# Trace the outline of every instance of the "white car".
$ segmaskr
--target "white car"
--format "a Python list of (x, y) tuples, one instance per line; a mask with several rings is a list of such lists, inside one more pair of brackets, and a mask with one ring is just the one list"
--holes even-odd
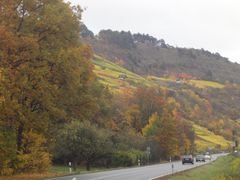
[(211, 155), (205, 154), (207, 155), (204, 155), (205, 160), (211, 160), (212, 159)]

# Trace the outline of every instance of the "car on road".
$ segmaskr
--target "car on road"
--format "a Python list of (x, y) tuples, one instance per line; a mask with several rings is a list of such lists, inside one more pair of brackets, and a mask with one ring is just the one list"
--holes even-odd
[(182, 158), (182, 164), (189, 163), (194, 164), (194, 159), (192, 155), (183, 155)]
[(212, 159), (211, 155), (207, 154), (204, 155), (206, 161), (207, 160), (211, 160)]
[(205, 156), (203, 155), (197, 155), (196, 158), (196, 162), (205, 162), (206, 160), (205, 161)]

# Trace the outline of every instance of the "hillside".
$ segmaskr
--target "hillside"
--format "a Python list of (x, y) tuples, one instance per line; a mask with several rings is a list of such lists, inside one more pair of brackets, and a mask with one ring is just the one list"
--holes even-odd
[[(230, 140), (232, 139), (232, 131), (240, 126), (239, 104), (240, 100), (240, 65), (229, 61), (218, 53), (212, 53), (203, 49), (191, 49), (174, 47), (166, 43), (163, 39), (159, 39), (145, 34), (133, 34), (130, 32), (106, 30), (100, 31), (98, 35), (94, 35), (86, 26), (83, 26), (81, 36), (83, 41), (91, 45), (95, 53), (118, 65), (117, 69), (126, 68), (129, 72), (133, 72), (138, 76), (138, 80), (133, 80), (131, 76), (123, 81), (118, 78), (122, 72), (115, 73), (111, 72), (108, 76), (112, 76), (116, 78), (107, 77), (103, 72), (96, 72), (103, 83), (114, 86), (115, 91), (125, 86), (134, 87), (139, 84), (150, 86), (145, 80), (149, 80), (153, 84), (168, 88), (170, 91), (169, 96), (173, 96), (180, 103), (182, 116), (186, 119), (190, 119), (201, 126), (206, 127), (212, 131), (225, 137)], [(139, 79), (139, 76), (145, 79), (144, 82)]]
[(198, 151), (202, 151), (202, 152), (207, 149), (213, 149), (215, 148), (226, 149), (230, 147), (231, 143), (230, 141), (226, 141), (222, 136), (217, 135), (203, 127), (199, 126), (195, 124), (193, 126), (195, 131), (196, 137), (196, 141), (195, 139), (196, 146)]
[(114, 91), (122, 91), (120, 90), (126, 87), (135, 88), (137, 88), (135, 87), (141, 85), (150, 86), (154, 86), (154, 84), (152, 81), (148, 81), (147, 79), (128, 70), (112, 62), (102, 58), (98, 56), (94, 56), (93, 62), (95, 66), (94, 71), (97, 75), (99, 80), (101, 83), (106, 85), (112, 89)]
[[(191, 49), (174, 47), (168, 44), (162, 39), (157, 39), (151, 36), (142, 34), (131, 34), (131, 32), (104, 30), (100, 31), (96, 36), (84, 25), (81, 36), (83, 41), (91, 45), (94, 51), (98, 56), (94, 56), (95, 71), (100, 82), (108, 86), (114, 92), (120, 92), (125, 88), (135, 89), (140, 86), (155, 87), (166, 88), (168, 92), (167, 96), (175, 98), (180, 106), (180, 113), (183, 118), (194, 123), (194, 128), (197, 135), (196, 142), (198, 151), (209, 147), (227, 147), (232, 139), (232, 132), (236, 129), (240, 128), (239, 116), (240, 106), (239, 108), (240, 96), (240, 65), (229, 61), (218, 53), (212, 53), (203, 49)], [(224, 142), (221, 138), (222, 136), (228, 140)]]
[(218, 53), (212, 53), (203, 49), (191, 49), (175, 47), (169, 45), (162, 39), (159, 40), (151, 36), (142, 34), (131, 34), (130, 32), (105, 30), (100, 31), (98, 35), (94, 36), (92, 32), (85, 27), (82, 36), (83, 40), (91, 45), (95, 53), (112, 61), (112, 62), (121, 63), (127, 69), (138, 74), (142, 75), (165, 76), (173, 76), (181, 78), (208, 80), (223, 83), (240, 83), (240, 64), (230, 62), (227, 58), (223, 57)]
[[(106, 85), (114, 92), (120, 92), (122, 89), (127, 88), (134, 89), (139, 86), (143, 85), (148, 86), (158, 86), (159, 80), (162, 82), (169, 83), (177, 84), (176, 82), (170, 79), (163, 78), (159, 77), (151, 77), (145, 78), (141, 76), (129, 71), (122, 67), (112, 62), (98, 56), (94, 56), (93, 63), (95, 67), (94, 70), (99, 80), (102, 84)], [(198, 151), (202, 151), (211, 148), (220, 147), (223, 149), (229, 148), (230, 142), (225, 139), (221, 136), (217, 135), (205, 128), (193, 123), (194, 130), (196, 134), (196, 147)], [(191, 82), (190, 80), (189, 85), (195, 86), (197, 84), (198, 87), (208, 87), (223, 88), (222, 84), (216, 84), (213, 82), (208, 81), (204, 81), (204, 83), (201, 81)], [(127, 75), (126, 79), (119, 79), (119, 75)]]
[[(223, 84), (215, 82), (202, 80), (196, 80), (180, 81), (180, 82), (175, 79), (168, 78), (164, 77), (149, 76), (145, 77), (132, 72), (117, 64), (110, 61), (99, 56), (95, 55), (92, 61), (95, 66), (94, 71), (97, 75), (98, 78), (101, 83), (106, 85), (108, 86), (113, 90), (120, 90), (125, 87), (136, 88), (136, 87), (141, 85), (150, 86), (162, 86), (171, 87), (171, 85), (183, 84), (199, 88), (220, 88), (220, 89), (225, 87)], [(126, 76), (124, 78), (120, 77), (122, 76)]]

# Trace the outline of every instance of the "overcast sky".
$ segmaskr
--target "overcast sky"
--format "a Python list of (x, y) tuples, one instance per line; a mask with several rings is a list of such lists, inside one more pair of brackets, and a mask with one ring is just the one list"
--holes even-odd
[(134, 33), (138, 32), (148, 34), (160, 39), (164, 39), (168, 44), (179, 47), (198, 48), (203, 48), (212, 52), (218, 52), (223, 56), (228, 57), (231, 61), (240, 63), (240, 0), (68, 0), (74, 4), (80, 4), (82, 8), (87, 8), (83, 14), (83, 20), (90, 30), (91, 30), (96, 34), (102, 29), (122, 30), (127, 31), (129, 30)]

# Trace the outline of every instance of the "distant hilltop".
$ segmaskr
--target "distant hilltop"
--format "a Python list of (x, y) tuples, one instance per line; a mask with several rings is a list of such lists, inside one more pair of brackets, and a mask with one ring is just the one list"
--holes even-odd
[(206, 50), (202, 49), (184, 48), (174, 47), (166, 43), (164, 39), (158, 39), (147, 34), (133, 34), (129, 31), (122, 31), (102, 30), (96, 35), (83, 24), (81, 25), (81, 36), (83, 40), (91, 45), (95, 53), (112, 61), (119, 64), (120, 63), (126, 68), (138, 74), (143, 75), (166, 76), (176, 74), (176, 75), (185, 74), (189, 77), (193, 77), (195, 79), (199, 79), (219, 82), (222, 83), (240, 83), (240, 65), (237, 63), (232, 63), (226, 57), (222, 57), (219, 53), (212, 53)]

